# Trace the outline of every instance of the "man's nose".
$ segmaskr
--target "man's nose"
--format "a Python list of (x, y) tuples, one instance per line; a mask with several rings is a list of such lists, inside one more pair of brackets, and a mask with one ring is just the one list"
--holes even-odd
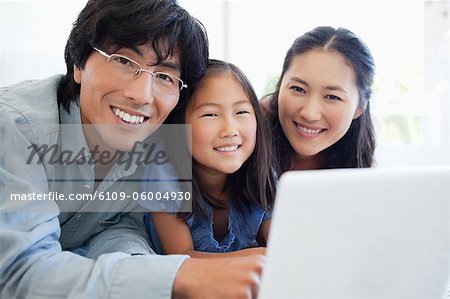
[(144, 105), (152, 103), (154, 99), (153, 81), (153, 75), (149, 73), (143, 72), (136, 78), (127, 84), (126, 89), (124, 93), (125, 96), (133, 101), (139, 105)]

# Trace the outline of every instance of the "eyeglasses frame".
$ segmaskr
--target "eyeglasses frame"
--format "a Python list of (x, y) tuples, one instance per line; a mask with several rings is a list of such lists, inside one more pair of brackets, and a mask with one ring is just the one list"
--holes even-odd
[(95, 47), (91, 47), (95, 50), (100, 54), (105, 57), (106, 57), (108, 62), (110, 61), (112, 56), (120, 57), (128, 60), (134, 63), (138, 66), (137, 73), (136, 71), (134, 75), (137, 79), (143, 73), (141, 72), (146, 72), (152, 76), (152, 81), (153, 83), (157, 74), (164, 74), (173, 77), (181, 82), (181, 84), (179, 90), (180, 91), (184, 88), (188, 88), (188, 85), (184, 83), (181, 79), (173, 75), (163, 72), (153, 72), (142, 68), (141, 64), (140, 64), (134, 60), (126, 56), (119, 54), (114, 54), (116, 53), (111, 54), (107, 54), (106, 52), (99, 49)]

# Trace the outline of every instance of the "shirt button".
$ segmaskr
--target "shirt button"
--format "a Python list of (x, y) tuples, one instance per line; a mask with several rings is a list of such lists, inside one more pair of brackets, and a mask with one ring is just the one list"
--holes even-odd
[(91, 189), (91, 186), (88, 184), (84, 184), (83, 187), (84, 189), (89, 190)]

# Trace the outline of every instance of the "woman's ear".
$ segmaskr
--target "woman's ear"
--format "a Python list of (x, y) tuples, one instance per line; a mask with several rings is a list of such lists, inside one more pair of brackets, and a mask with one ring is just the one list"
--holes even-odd
[(362, 105), (364, 106), (358, 105), (358, 106), (354, 114), (353, 119), (356, 119), (362, 115), (362, 114), (366, 109), (367, 105), (367, 101), (364, 101), (366, 102)]
[(81, 69), (79, 67), (74, 64), (73, 73), (74, 71), (74, 79), (76, 83), (81, 84), (81, 76), (82, 78)]

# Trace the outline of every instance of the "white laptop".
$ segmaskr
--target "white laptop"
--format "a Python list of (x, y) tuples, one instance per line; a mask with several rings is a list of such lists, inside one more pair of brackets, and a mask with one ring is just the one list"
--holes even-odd
[(281, 176), (268, 245), (266, 266), (264, 270), (259, 298), (436, 298), (444, 298), (448, 281), (450, 260), (449, 235), (450, 166), (422, 168), (321, 170), (289, 172)]

